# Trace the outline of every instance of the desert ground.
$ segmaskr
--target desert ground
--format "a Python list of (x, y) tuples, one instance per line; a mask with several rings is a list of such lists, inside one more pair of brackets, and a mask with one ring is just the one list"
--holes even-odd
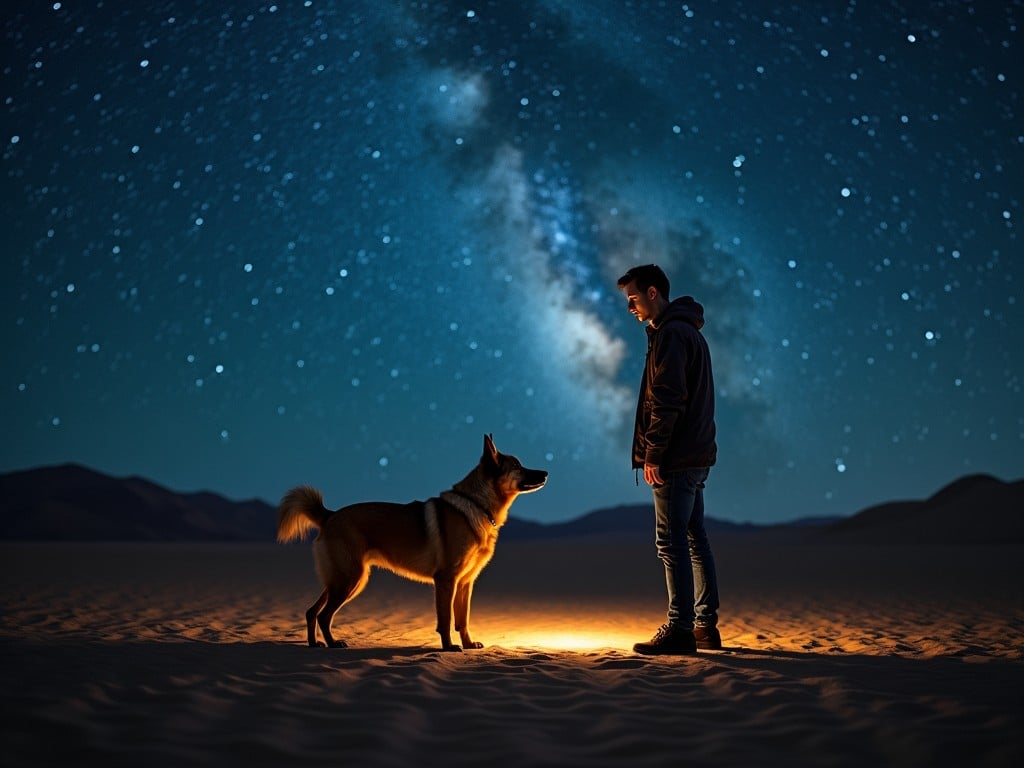
[(432, 589), (377, 570), (365, 592), (335, 616), (335, 634), (349, 642), (347, 650), (307, 647), (303, 614), (318, 592), (309, 544), (0, 543), (0, 656), (4, 718), (0, 719), (5, 766), (75, 765), (654, 766), (672, 765), (1013, 766), (1024, 764), (1024, 555), (1019, 547), (925, 547), (810, 542), (796, 533), (754, 532), (722, 535), (713, 540), (721, 583), (723, 651), (687, 657), (642, 657), (631, 652), (632, 642), (650, 637), (664, 619), (664, 581), (651, 541), (637, 536), (499, 542), (497, 555), (477, 583), (471, 625), (482, 650), (442, 654), (434, 628)]

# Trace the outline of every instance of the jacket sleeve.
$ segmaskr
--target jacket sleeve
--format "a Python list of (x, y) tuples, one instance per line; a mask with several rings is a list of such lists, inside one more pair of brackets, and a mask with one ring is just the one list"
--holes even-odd
[(646, 435), (645, 463), (660, 466), (676, 425), (686, 411), (689, 398), (686, 381), (686, 371), (690, 345), (675, 323), (663, 329), (652, 351), (652, 355), (647, 394), (650, 417)]

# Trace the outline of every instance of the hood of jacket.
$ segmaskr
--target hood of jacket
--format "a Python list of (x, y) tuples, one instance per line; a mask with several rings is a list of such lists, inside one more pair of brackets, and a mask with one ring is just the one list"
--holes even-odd
[(662, 327), (667, 323), (681, 320), (688, 323), (699, 330), (704, 326), (704, 307), (691, 296), (682, 296), (672, 301), (653, 323), (653, 329), (656, 330)]

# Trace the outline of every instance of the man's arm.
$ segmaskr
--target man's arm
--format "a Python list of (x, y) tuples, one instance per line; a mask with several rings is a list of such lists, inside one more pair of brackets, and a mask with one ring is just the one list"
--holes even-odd
[(682, 417), (689, 400), (685, 375), (688, 352), (686, 340), (675, 325), (664, 328), (659, 342), (652, 351), (654, 355), (649, 387), (651, 402), (651, 417), (646, 433), (645, 478), (649, 483), (647, 465), (655, 469), (656, 478), (660, 478), (660, 468), (678, 419)]

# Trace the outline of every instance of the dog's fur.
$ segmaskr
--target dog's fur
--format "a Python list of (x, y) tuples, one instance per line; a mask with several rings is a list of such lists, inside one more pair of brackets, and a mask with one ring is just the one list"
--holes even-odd
[(321, 491), (306, 485), (289, 490), (280, 503), (277, 538), (280, 543), (302, 538), (315, 527), (320, 531), (313, 544), (315, 565), (324, 590), (306, 613), (308, 645), (320, 645), (315, 634), (318, 623), (327, 647), (344, 647), (348, 644), (332, 636), (331, 621), (338, 609), (358, 595), (368, 581), (371, 566), (380, 566), (412, 580), (434, 584), (437, 624), (443, 651), (461, 651), (451, 640), (452, 617), (464, 649), (484, 647), (471, 639), (468, 623), (473, 586), (478, 575), (493, 556), (499, 529), (506, 522), (510, 506), (519, 494), (538, 490), (547, 482), (547, 471), (524, 468), (516, 457), (498, 452), (490, 435), (485, 435), (482, 458), (465, 478), (437, 497), (406, 504), (371, 502), (353, 504), (334, 511), (325, 508)]

